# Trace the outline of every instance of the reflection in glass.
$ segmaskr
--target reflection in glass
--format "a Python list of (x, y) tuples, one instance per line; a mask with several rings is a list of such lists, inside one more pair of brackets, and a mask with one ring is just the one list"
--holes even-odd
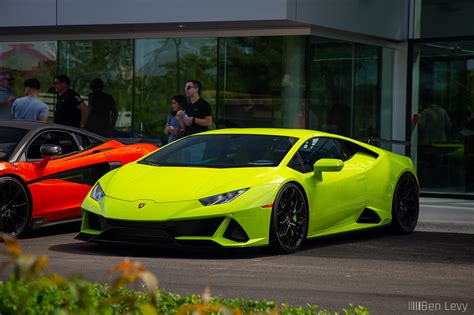
[(117, 135), (130, 135), (132, 126), (132, 115), (133, 99), (132, 95), (133, 77), (133, 44), (132, 40), (82, 40), (78, 41), (59, 41), (59, 73), (68, 75), (71, 80), (71, 88), (80, 94), (87, 103), (89, 95), (92, 92), (90, 88), (90, 82), (94, 79), (98, 78), (102, 79), (105, 85), (103, 91), (112, 96), (117, 105), (117, 117), (115, 127)]
[(50, 120), (52, 120), (55, 100), (53, 93), (49, 93), (48, 90), (57, 70), (57, 43), (53, 41), (36, 41), (32, 42), (0, 42), (0, 70), (10, 70), (15, 78), (14, 89), (19, 98), (25, 95), (23, 83), (26, 79), (35, 77), (39, 80), (41, 85), (39, 98), (49, 106), (50, 110)]
[(201, 97), (210, 103), (214, 116), (216, 111), (216, 87), (217, 65), (217, 38), (169, 38), (167, 39), (156, 39), (136, 40), (135, 49), (135, 93), (134, 130), (136, 135), (151, 137), (162, 136), (167, 117), (171, 109), (171, 98), (175, 95), (184, 94), (184, 84), (187, 79), (194, 79), (200, 81), (202, 85)]
[(444, 42), (419, 44), (414, 47), (414, 61), (412, 107), (414, 127), (412, 137), (412, 154), (417, 157), (417, 167), (422, 189), (427, 192), (461, 192), (474, 193), (474, 93), (474, 42)]
[(304, 59), (304, 36), (288, 36), (286, 37), (257, 37), (225, 38), (219, 39), (219, 64), (220, 68), (219, 79), (219, 110), (218, 128), (239, 127), (305, 127), (304, 112)]
[(330, 39), (311, 37), (311, 47), (309, 99), (309, 122), (310, 128), (353, 137), (363, 139), (380, 136), (380, 115), (379, 60), (381, 48)]

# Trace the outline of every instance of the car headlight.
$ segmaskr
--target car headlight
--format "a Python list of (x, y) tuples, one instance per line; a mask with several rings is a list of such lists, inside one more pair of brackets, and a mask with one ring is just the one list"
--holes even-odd
[(98, 201), (102, 199), (105, 195), (105, 194), (100, 184), (98, 183), (97, 183), (92, 190), (90, 194), (90, 197), (95, 200)]
[(215, 205), (220, 204), (227, 203), (233, 200), (242, 194), (250, 188), (243, 188), (245, 189), (241, 189), (216, 195), (200, 199), (199, 200), (202, 205), (205, 206)]

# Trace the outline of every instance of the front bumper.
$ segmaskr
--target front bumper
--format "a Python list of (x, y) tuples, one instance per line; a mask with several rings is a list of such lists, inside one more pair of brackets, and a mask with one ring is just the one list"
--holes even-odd
[[(150, 200), (133, 202), (107, 197), (98, 202), (88, 197), (83, 203), (81, 232), (75, 238), (80, 240), (166, 246), (233, 247), (250, 247), (268, 245), (271, 208), (265, 207), (246, 207), (241, 203), (232, 203), (207, 207), (202, 206), (198, 201), (181, 202), (160, 204)], [(140, 204), (147, 204), (139, 209)]]

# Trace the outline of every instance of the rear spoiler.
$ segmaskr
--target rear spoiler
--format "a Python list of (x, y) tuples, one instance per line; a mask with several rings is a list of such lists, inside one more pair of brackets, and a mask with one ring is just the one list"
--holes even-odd
[(408, 146), (412, 145), (410, 141), (394, 140), (385, 139), (381, 138), (369, 137), (367, 140), (366, 138), (364, 142), (366, 142), (369, 144), (374, 145), (378, 144), (379, 145), (383, 143), (395, 144), (399, 145)]

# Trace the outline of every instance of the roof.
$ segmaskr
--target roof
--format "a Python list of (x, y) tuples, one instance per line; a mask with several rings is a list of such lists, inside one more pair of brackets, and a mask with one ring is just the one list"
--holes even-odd
[(99, 135), (90, 132), (86, 130), (80, 129), (74, 127), (63, 125), (51, 123), (47, 123), (38, 121), (18, 120), (0, 120), (0, 127), (5, 127), (25, 129), (31, 131), (37, 132), (43, 129), (55, 129), (66, 130), (72, 132), (77, 132), (89, 135), (94, 137), (105, 141), (106, 139)]
[(303, 137), (310, 137), (326, 135), (330, 135), (330, 134), (318, 131), (306, 129), (301, 129), (279, 128), (229, 128), (225, 129), (221, 129), (209, 131), (206, 133), (211, 134), (252, 134), (265, 135), (286, 136), (302, 138)]

